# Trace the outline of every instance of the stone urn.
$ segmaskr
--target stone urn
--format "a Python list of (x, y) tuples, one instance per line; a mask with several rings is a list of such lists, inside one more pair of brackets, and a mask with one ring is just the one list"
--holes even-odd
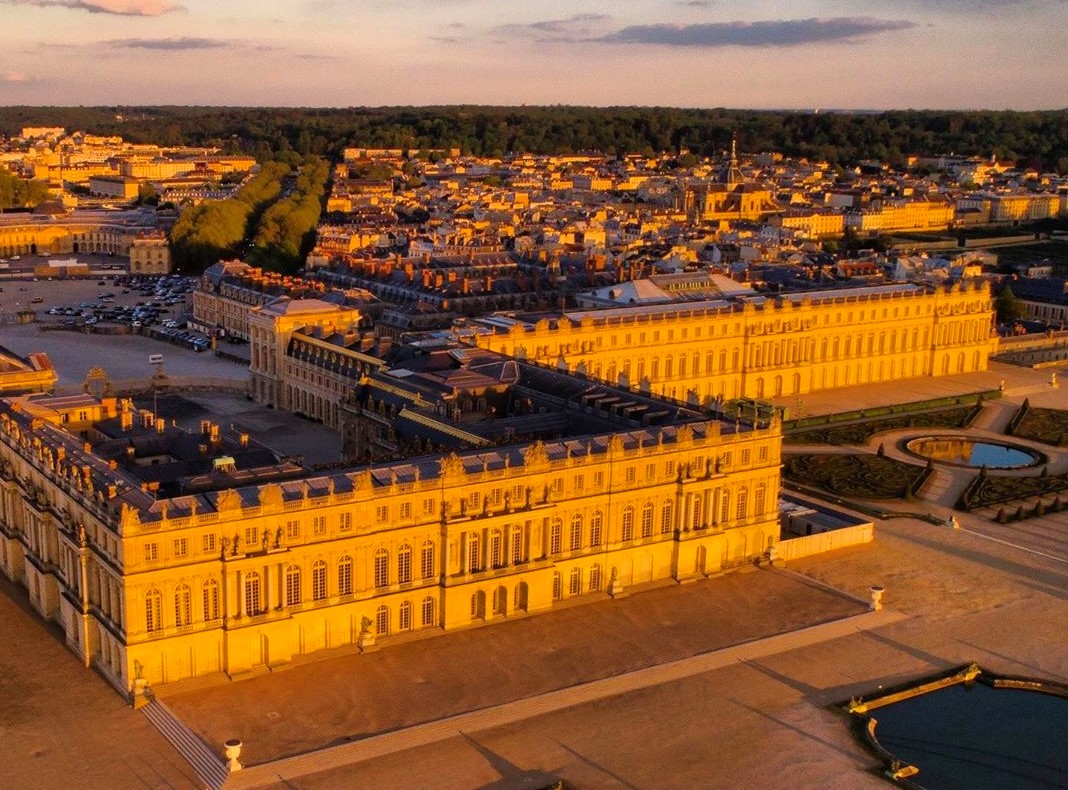
[(231, 773), (242, 769), (243, 767), (239, 761), (239, 757), (244, 743), (239, 739), (230, 739), (225, 742), (224, 746), (228, 769)]
[(869, 588), (871, 596), (871, 607), (873, 611), (880, 611), (883, 607), (882, 599), (884, 594), (884, 589), (882, 586), (874, 585)]

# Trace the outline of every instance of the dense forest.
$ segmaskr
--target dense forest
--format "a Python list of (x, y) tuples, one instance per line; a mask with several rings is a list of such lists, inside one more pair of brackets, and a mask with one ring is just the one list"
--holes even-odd
[(117, 134), (136, 142), (219, 146), (225, 150), (249, 152), (261, 159), (281, 158), (293, 163), (308, 154), (331, 157), (347, 146), (403, 148), (458, 148), (469, 154), (498, 155), (513, 151), (556, 153), (595, 150), (613, 154), (688, 150), (701, 155), (716, 155), (727, 149), (735, 132), (742, 152), (778, 151), (788, 156), (816, 158), (843, 165), (874, 158), (899, 167), (907, 154), (932, 155), (954, 153), (1012, 160), (1023, 166), (1068, 174), (1068, 111), (891, 111), (874, 113), (762, 111), (628, 107), (597, 108), (449, 106), (321, 109), (305, 108), (144, 107), (57, 108), (0, 107), (0, 134), (15, 136), (23, 125), (56, 125), (103, 135)]

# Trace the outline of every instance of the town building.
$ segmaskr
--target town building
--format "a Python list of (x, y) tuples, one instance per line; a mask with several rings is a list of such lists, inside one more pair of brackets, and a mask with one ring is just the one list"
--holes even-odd
[(143, 233), (132, 240), (129, 250), (129, 270), (131, 274), (142, 275), (160, 275), (169, 274), (172, 269), (172, 260), (170, 248), (165, 235), (161, 232)]

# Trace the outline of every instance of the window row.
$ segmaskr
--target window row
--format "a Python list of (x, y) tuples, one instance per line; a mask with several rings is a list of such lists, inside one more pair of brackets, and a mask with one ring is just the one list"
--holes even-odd
[[(406, 600), (399, 605), (397, 616), (397, 627), (400, 632), (411, 630), (415, 627), (415, 608), (412, 602)], [(419, 627), (426, 628), (436, 625), (436, 600), (431, 596), (427, 596), (422, 601), (419, 607)], [(377, 608), (375, 618), (375, 630), (377, 635), (386, 636), (393, 633), (392, 613), (390, 607), (383, 605)]]

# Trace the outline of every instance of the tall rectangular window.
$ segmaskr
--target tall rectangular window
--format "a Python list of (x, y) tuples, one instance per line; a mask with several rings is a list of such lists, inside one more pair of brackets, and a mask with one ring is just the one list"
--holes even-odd
[(146, 561), (156, 561), (158, 558), (158, 544), (154, 542), (144, 544), (144, 555)]
[(346, 512), (339, 515), (339, 530), (343, 532), (351, 530), (351, 513)]
[(421, 556), (420, 560), (421, 568), (421, 577), (428, 580), (434, 576), (434, 544), (428, 541), (423, 544), (421, 551)]
[(312, 575), (313, 600), (318, 601), (325, 600), (327, 596), (327, 566), (325, 562), (321, 560), (313, 564)]
[(377, 587), (384, 587), (389, 585), (389, 561), (388, 552), (380, 548), (376, 553), (374, 557), (374, 585)]
[(188, 552), (188, 544), (187, 539), (183, 537), (174, 539), (174, 556), (177, 558), (182, 558), (187, 556)]
[(353, 591), (352, 580), (352, 561), (350, 557), (344, 556), (338, 561), (338, 595), (345, 596), (351, 595)]

